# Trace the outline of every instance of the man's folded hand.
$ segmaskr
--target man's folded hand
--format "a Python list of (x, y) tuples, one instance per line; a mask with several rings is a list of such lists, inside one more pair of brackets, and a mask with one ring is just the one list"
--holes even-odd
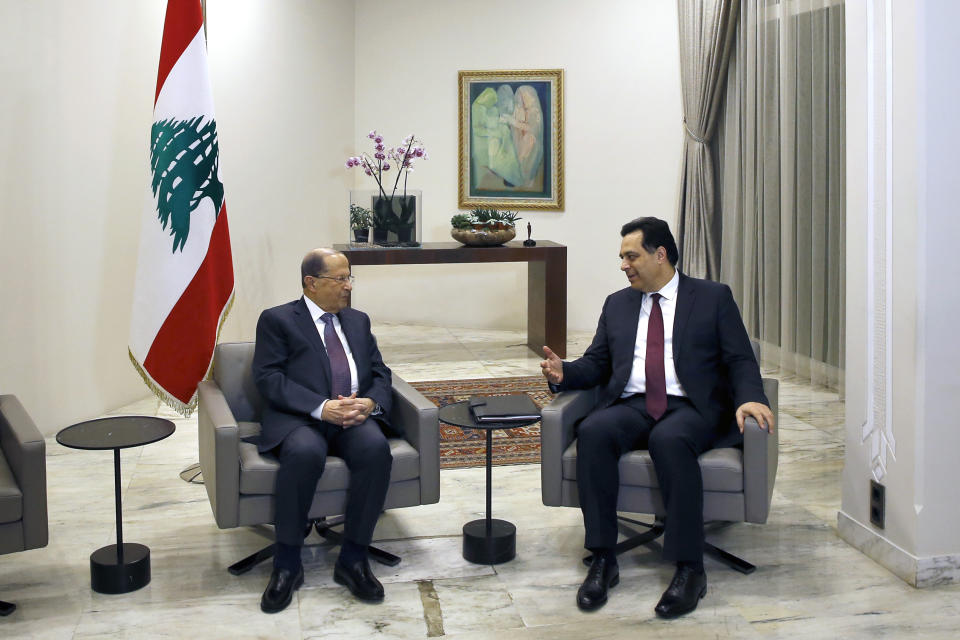
[(345, 427), (355, 426), (364, 423), (377, 404), (370, 398), (357, 398), (355, 393), (348, 397), (340, 396), (335, 400), (328, 400), (324, 406), (321, 419), (327, 422)]

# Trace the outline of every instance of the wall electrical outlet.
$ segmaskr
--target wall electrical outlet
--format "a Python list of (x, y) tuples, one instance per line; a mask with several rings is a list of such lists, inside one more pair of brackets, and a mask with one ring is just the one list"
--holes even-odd
[(885, 515), (885, 486), (871, 479), (870, 484), (870, 501), (869, 510), (871, 523), (881, 529), (884, 529)]

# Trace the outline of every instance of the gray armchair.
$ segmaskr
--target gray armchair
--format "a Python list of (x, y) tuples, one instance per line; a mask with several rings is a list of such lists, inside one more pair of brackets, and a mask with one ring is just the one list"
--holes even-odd
[[(721, 448), (705, 452), (699, 459), (703, 478), (705, 522), (736, 522), (765, 523), (769, 512), (778, 461), (778, 434), (763, 430), (753, 418), (746, 420), (743, 448)], [(598, 399), (598, 388), (588, 390), (560, 392), (542, 411), (541, 434), (541, 470), (542, 502), (548, 506), (579, 507), (576, 477), (577, 445), (575, 431), (576, 424), (591, 411)], [(615, 547), (618, 554), (651, 542), (662, 534), (665, 511), (652, 461), (647, 450), (634, 450), (621, 457), (619, 463), (620, 486), (618, 497), (618, 511), (654, 515), (654, 523), (645, 523), (619, 515), (622, 522), (645, 527), (646, 531), (623, 540)], [(753, 565), (708, 543), (705, 552), (739, 572), (750, 573), (755, 569)], [(763, 378), (763, 386), (779, 428), (778, 395), (778, 380)], [(753, 348), (759, 362), (758, 346), (755, 342)]]
[[(218, 344), (215, 350), (212, 379), (200, 383), (198, 391), (199, 451), (204, 483), (217, 525), (223, 528), (273, 523), (275, 478), (279, 464), (272, 454), (258, 452), (256, 445), (248, 440), (259, 434), (259, 422), (263, 401), (256, 388), (251, 368), (255, 346), (253, 342)], [(389, 439), (394, 462), (385, 505), (387, 509), (435, 503), (439, 501), (439, 432), (438, 409), (406, 382), (394, 375), (391, 421), (403, 427), (405, 437)], [(308, 515), (318, 533), (332, 543), (340, 543), (342, 534), (330, 528), (341, 524), (350, 474), (342, 458), (329, 456)], [(238, 576), (274, 554), (273, 544), (230, 566), (230, 572)], [(390, 566), (400, 563), (400, 558), (371, 546), (371, 557)]]
[[(14, 395), (1, 395), (0, 400), (0, 554), (13, 553), (46, 546), (48, 542), (48, 529), (45, 458), (45, 439)], [(0, 616), (7, 616), (15, 610), (15, 604), (0, 601)]]

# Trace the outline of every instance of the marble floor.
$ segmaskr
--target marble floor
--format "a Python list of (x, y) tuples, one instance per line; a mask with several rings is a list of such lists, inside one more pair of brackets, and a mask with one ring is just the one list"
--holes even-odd
[[(197, 419), (181, 419), (149, 398), (114, 412), (161, 415), (176, 420), (177, 432), (165, 441), (123, 452), (124, 538), (151, 547), (153, 578), (147, 587), (126, 595), (100, 595), (90, 590), (88, 556), (92, 550), (115, 541), (112, 453), (67, 449), (48, 439), (49, 547), (0, 557), (0, 598), (19, 604), (13, 616), (0, 619), (0, 638), (418, 638), (446, 636), (458, 639), (515, 638), (561, 640), (568, 638), (722, 637), (751, 638), (955, 638), (960, 636), (960, 586), (916, 590), (838, 539), (836, 529), (843, 450), (843, 406), (834, 392), (780, 379), (780, 463), (771, 516), (767, 525), (734, 525), (711, 540), (758, 565), (756, 573), (746, 577), (707, 559), (708, 594), (694, 614), (669, 622), (656, 619), (652, 608), (673, 573), (653, 552), (641, 549), (620, 558), (622, 579), (605, 608), (587, 615), (574, 606), (575, 592), (584, 575), (580, 512), (541, 504), (537, 464), (494, 468), (494, 512), (518, 526), (518, 556), (499, 566), (474, 566), (461, 558), (459, 533), (463, 522), (482, 516), (483, 469), (443, 470), (440, 504), (390, 511), (381, 518), (375, 537), (381, 546), (404, 557), (399, 567), (372, 566), (387, 590), (384, 604), (360, 604), (331, 579), (336, 553), (312, 537), (304, 553), (306, 581), (288, 610), (274, 616), (260, 613), (258, 602), (271, 570), (268, 562), (237, 578), (226, 572), (227, 565), (265, 545), (265, 531), (257, 529), (218, 530), (202, 486), (184, 483), (177, 473), (197, 460)], [(536, 374), (539, 358), (524, 347), (523, 333), (400, 325), (375, 326), (384, 357), (398, 375), (410, 381)], [(572, 357), (582, 352), (591, 335), (572, 334), (568, 349)]]

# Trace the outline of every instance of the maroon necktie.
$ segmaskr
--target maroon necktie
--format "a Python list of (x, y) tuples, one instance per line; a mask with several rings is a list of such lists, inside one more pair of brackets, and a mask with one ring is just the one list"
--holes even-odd
[(333, 324), (334, 315), (330, 313), (324, 313), (321, 317), (325, 324), (324, 331), (324, 343), (330, 363), (331, 375), (331, 397), (335, 399), (338, 395), (348, 397), (351, 393), (351, 376), (347, 356)]
[(656, 420), (659, 420), (665, 412), (667, 407), (667, 400), (664, 363), (664, 327), (662, 311), (659, 302), (661, 296), (658, 292), (651, 295), (652, 303), (648, 324), (646, 343), (645, 368), (645, 380), (646, 390), (645, 397), (647, 413)]

